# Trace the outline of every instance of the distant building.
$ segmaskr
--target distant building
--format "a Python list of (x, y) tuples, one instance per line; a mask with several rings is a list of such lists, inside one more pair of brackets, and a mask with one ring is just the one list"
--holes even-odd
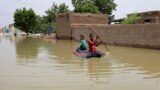
[(0, 33), (4, 32), (3, 31), (1, 27), (0, 28)]
[(9, 32), (11, 33), (15, 33), (14, 25), (13, 24), (9, 24)]
[(139, 18), (140, 19), (138, 19), (136, 24), (140, 24), (151, 23), (160, 23), (160, 11), (158, 10), (156, 11), (149, 11), (136, 13), (132, 13), (127, 15), (128, 17), (132, 15), (137, 14)]
[(123, 22), (124, 18), (119, 19), (109, 20), (109, 24), (121, 24)]

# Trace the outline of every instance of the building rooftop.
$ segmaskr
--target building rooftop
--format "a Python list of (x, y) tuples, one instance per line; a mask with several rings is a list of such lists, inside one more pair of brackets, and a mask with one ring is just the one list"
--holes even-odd
[(153, 13), (160, 13), (160, 10), (154, 10), (152, 11), (147, 11), (143, 12), (133, 13), (127, 14), (127, 15), (140, 14), (144, 14), (148, 13), (146, 14)]

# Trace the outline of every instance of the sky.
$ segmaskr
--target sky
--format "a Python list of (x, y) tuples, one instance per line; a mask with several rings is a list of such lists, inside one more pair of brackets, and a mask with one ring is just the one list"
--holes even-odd
[[(53, 2), (54, 2), (59, 5), (59, 4), (64, 2), (65, 3), (69, 6), (70, 10), (72, 10), (74, 9), (72, 5), (71, 0), (0, 0), (0, 27), (7, 25), (14, 22), (13, 20), (13, 16), (16, 9), (19, 8), (25, 7), (28, 8), (32, 8), (38, 16), (39, 15), (45, 15), (45, 11), (52, 6)], [(116, 19), (121, 18), (127, 17), (126, 16), (126, 14), (130, 13), (141, 12), (155, 10), (160, 10), (160, 0), (115, 0), (116, 5), (117, 3), (116, 11), (113, 12), (113, 15), (114, 13)]]

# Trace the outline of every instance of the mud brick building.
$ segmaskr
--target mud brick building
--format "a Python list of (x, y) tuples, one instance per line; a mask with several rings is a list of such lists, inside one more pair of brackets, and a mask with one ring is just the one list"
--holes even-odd
[(150, 23), (160, 23), (160, 11), (156, 10), (158, 11), (150, 11), (135, 13), (129, 14), (127, 15), (128, 17), (134, 14), (137, 14), (139, 18), (137, 21), (137, 24), (141, 24)]
[(75, 27), (80, 26), (91, 26), (98, 25), (102, 26), (107, 24), (108, 22), (108, 20), (107, 15), (101, 14), (100, 15), (88, 13), (82, 14), (84, 13), (79, 14), (81, 13), (61, 13), (63, 14), (58, 14), (56, 17), (56, 23), (57, 37), (61, 39), (72, 39), (74, 38), (73, 34), (75, 29)]
[[(152, 11), (150, 15), (149, 12), (146, 17), (145, 15), (147, 14), (138, 14), (142, 17), (141, 18), (139, 22), (140, 24), (135, 24), (125, 25), (121, 24), (115, 25), (109, 25), (107, 16), (102, 14), (99, 15), (95, 14), (88, 14), (90, 13), (84, 14), (70, 13), (58, 14), (56, 18), (56, 33), (58, 38), (61, 39), (68, 39), (79, 40), (79, 35), (83, 34), (85, 37), (85, 39), (88, 39), (88, 35), (94, 32), (91, 30), (94, 30), (101, 38), (103, 42), (103, 43), (111, 45), (116, 45), (134, 47), (150, 48), (155, 49), (160, 49), (160, 24), (158, 21), (158, 15), (155, 11), (153, 15)], [(150, 23), (148, 24), (142, 24), (143, 23)], [(154, 16), (156, 17), (151, 17)]]

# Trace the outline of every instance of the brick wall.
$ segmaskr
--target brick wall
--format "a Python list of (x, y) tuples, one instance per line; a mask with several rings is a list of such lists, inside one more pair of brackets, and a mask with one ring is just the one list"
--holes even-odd
[(75, 35), (73, 35), (75, 40), (79, 40), (79, 36), (80, 34), (84, 34), (86, 38), (87, 40), (88, 38), (89, 33), (94, 32), (88, 28), (92, 28), (101, 38), (104, 42), (105, 43), (113, 45), (131, 46), (136, 47), (151, 48), (156, 49), (160, 49), (160, 24), (140, 24), (138, 25), (117, 25), (99, 26), (95, 25), (91, 26), (75, 26), (73, 33)]

